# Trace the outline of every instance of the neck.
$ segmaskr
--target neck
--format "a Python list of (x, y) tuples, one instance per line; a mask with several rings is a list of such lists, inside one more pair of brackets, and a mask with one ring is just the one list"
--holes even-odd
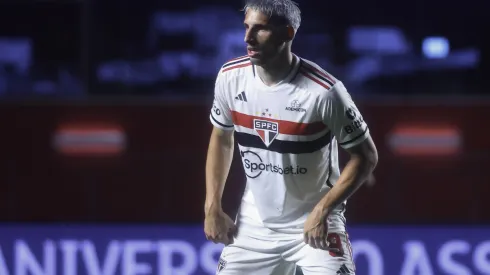
[(257, 72), (259, 76), (265, 85), (271, 86), (276, 84), (283, 80), (290, 72), (292, 68), (293, 64), (293, 54), (289, 51), (285, 51), (268, 63), (262, 66), (257, 66)]

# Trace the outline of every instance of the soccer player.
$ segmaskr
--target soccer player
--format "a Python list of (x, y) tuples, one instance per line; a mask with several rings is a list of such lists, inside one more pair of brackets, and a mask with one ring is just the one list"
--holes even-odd
[[(355, 274), (351, 248), (345, 225), (344, 213), (347, 200), (371, 174), (377, 163), (377, 152), (366, 123), (342, 82), (315, 64), (292, 53), (291, 44), (300, 25), (300, 10), (292, 0), (257, 0), (247, 2), (244, 9), (245, 42), (247, 46), (248, 55), (236, 58), (224, 64), (218, 74), (215, 85), (215, 96), (210, 116), (213, 128), (209, 144), (206, 167), (205, 236), (211, 241), (225, 244), (216, 273), (228, 275), (249, 274), (259, 275), (293, 274), (298, 265), (305, 275), (316, 274), (336, 275), (343, 274)], [(221, 202), (224, 187), (232, 159), (236, 139), (247, 180), (246, 188), (236, 220), (232, 220), (222, 209)], [(350, 159), (340, 174), (338, 163), (338, 145), (349, 152)]]

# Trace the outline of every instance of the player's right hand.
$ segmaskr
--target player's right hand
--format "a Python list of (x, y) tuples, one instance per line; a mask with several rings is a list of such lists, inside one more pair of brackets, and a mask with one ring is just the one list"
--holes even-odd
[(204, 231), (207, 239), (216, 243), (222, 243), (226, 245), (232, 244), (237, 231), (237, 227), (234, 222), (227, 214), (220, 210), (221, 211), (216, 211), (206, 214), (204, 225)]

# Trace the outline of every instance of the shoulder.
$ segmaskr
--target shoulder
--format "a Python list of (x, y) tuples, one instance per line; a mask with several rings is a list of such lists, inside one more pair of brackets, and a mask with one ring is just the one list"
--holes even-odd
[(306, 59), (300, 58), (300, 64), (299, 73), (303, 79), (304, 83), (306, 83), (307, 88), (310, 93), (316, 95), (320, 100), (320, 101), (332, 99), (341, 96), (343, 97), (347, 95), (348, 96), (347, 90), (342, 81), (337, 78), (327, 71), (315, 63)]
[(304, 58), (300, 58), (300, 65), (299, 72), (302, 77), (308, 85), (308, 89), (311, 90), (316, 91), (320, 93), (325, 93), (332, 90), (340, 81), (335, 77), (315, 63)]
[(251, 69), (252, 65), (250, 58), (247, 56), (240, 56), (227, 61), (221, 67), (219, 72), (219, 76), (225, 79), (228, 79), (233, 78), (239, 75), (242, 75), (247, 69)]
[(251, 75), (250, 70), (253, 70), (253, 67), (249, 57), (247, 56), (242, 56), (229, 60), (222, 65), (217, 76), (215, 85), (220, 87), (220, 92), (229, 96), (234, 95), (237, 93), (246, 81), (249, 75)]

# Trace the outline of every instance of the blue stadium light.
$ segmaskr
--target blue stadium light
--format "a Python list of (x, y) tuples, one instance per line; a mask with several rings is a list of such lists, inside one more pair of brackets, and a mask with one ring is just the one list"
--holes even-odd
[(422, 47), (422, 49), (424, 56), (428, 58), (435, 59), (446, 58), (448, 55), (450, 51), (450, 47), (448, 39), (444, 37), (428, 37), (423, 40)]

